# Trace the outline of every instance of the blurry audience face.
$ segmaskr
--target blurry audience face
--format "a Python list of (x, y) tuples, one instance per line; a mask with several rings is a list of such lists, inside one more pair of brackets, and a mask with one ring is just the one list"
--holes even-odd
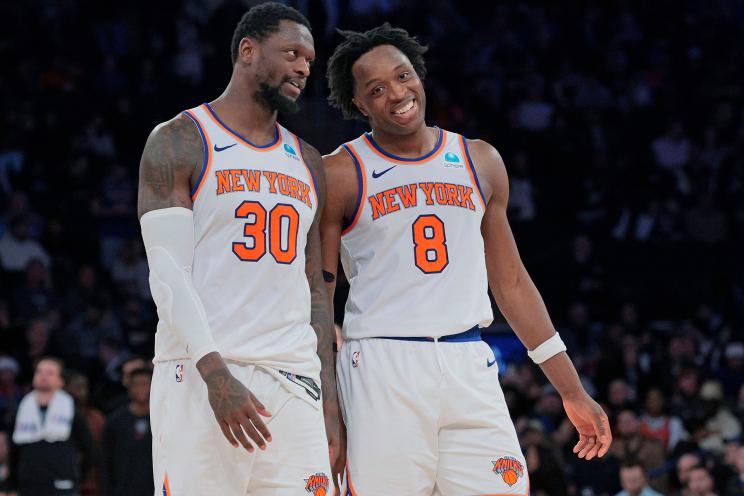
[(664, 403), (664, 397), (661, 391), (657, 389), (652, 389), (648, 391), (645, 404), (647, 413), (652, 417), (657, 417), (663, 415)]
[(89, 391), (88, 378), (81, 374), (74, 374), (68, 381), (66, 385), (66, 390), (79, 404), (83, 405), (87, 404)]
[(54, 361), (50, 360), (42, 360), (37, 364), (33, 378), (33, 388), (38, 391), (47, 393), (61, 389), (63, 385), (63, 382), (60, 365)]
[(631, 437), (638, 434), (640, 425), (638, 418), (634, 412), (630, 410), (624, 410), (619, 413), (617, 420), (617, 435), (623, 437)]
[(151, 381), (151, 377), (146, 374), (141, 374), (141, 373), (130, 377), (128, 389), (129, 396), (133, 403), (144, 404), (149, 402), (150, 389)]
[(684, 485), (686, 485), (689, 479), (690, 473), (692, 469), (701, 463), (701, 461), (698, 455), (689, 453), (683, 455), (678, 459), (677, 464), (677, 475), (680, 482)]
[(735, 468), (740, 476), (744, 476), (744, 446), (739, 446), (736, 452), (735, 463)]
[(641, 466), (636, 465), (631, 467), (620, 467), (620, 481), (622, 489), (633, 496), (640, 494), (640, 491), (645, 487), (647, 483), (644, 471)]
[(712, 494), (714, 487), (713, 480), (706, 468), (698, 467), (692, 469), (689, 473), (688, 488), (690, 492), (690, 496), (707, 496)]
[(121, 367), (122, 372), (121, 377), (122, 385), (126, 388), (128, 388), (131, 372), (139, 368), (144, 368), (148, 366), (144, 359), (140, 358), (133, 358), (123, 363)]
[(609, 402), (614, 405), (622, 405), (629, 402), (631, 399), (630, 394), (630, 390), (627, 384), (622, 380), (617, 379), (611, 382), (609, 386), (608, 397)]
[(9, 445), (8, 440), (7, 433), (3, 431), (0, 431), (0, 464), (4, 464), (8, 463)]

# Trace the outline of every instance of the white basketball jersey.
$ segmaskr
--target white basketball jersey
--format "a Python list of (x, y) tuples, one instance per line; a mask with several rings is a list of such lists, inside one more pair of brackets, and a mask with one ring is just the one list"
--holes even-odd
[[(267, 366), (314, 378), (319, 376), (320, 363), (316, 353), (317, 343), (316, 335), (310, 324), (311, 304), (309, 284), (305, 272), (305, 249), (308, 231), (313, 221), (318, 202), (313, 175), (303, 160), (301, 142), (289, 131), (277, 124), (275, 141), (265, 146), (256, 146), (223, 124), (207, 103), (183, 113), (197, 125), (202, 138), (205, 154), (202, 174), (192, 194), (195, 229), (195, 251), (192, 274), (194, 286), (204, 305), (209, 324), (220, 353), (227, 359)], [(188, 357), (184, 346), (164, 322), (159, 321), (155, 344), (155, 362)]]
[(359, 200), (353, 221), (341, 234), (341, 260), (350, 285), (343, 327), (344, 337), (353, 339), (384, 336), (437, 337), (461, 332), (477, 325), (484, 327), (491, 323), (493, 316), (488, 293), (484, 248), (481, 226), (485, 205), (464, 137), (439, 129), (439, 138), (433, 150), (419, 159), (397, 157), (382, 150), (368, 133), (342, 146), (353, 158), (359, 178)]

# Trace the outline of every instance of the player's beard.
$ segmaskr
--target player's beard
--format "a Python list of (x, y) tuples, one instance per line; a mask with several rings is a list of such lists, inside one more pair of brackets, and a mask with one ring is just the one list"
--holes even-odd
[(292, 114), (298, 112), (300, 108), (297, 102), (283, 95), (280, 90), (281, 85), (285, 82), (283, 81), (277, 86), (272, 86), (264, 82), (260, 84), (259, 89), (255, 96), (256, 100), (271, 111), (278, 111), (284, 114)]

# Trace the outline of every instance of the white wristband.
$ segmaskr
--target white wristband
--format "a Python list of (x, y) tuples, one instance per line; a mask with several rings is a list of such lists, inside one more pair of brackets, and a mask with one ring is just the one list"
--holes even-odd
[(554, 335), (542, 343), (533, 350), (528, 350), (527, 353), (531, 360), (536, 364), (540, 364), (551, 358), (561, 352), (567, 350), (567, 348), (557, 332)]

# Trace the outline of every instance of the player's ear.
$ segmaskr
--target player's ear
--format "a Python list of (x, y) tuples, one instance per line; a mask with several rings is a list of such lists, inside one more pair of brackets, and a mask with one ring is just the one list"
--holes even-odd
[(368, 113), (365, 109), (363, 105), (355, 98), (352, 98), (352, 102), (364, 117), (368, 117)]
[(241, 39), (239, 44), (238, 55), (238, 60), (235, 62), (242, 62), (246, 64), (249, 64), (255, 59), (258, 47), (258, 42), (250, 37), (245, 37)]

